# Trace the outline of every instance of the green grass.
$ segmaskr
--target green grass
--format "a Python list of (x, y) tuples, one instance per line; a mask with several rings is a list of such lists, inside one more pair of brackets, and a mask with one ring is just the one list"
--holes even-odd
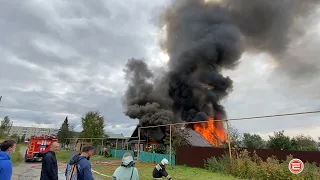
[[(188, 166), (175, 166), (167, 168), (167, 172), (172, 176), (174, 180), (212, 180), (216, 179), (219, 180), (234, 180), (238, 179), (231, 176), (211, 172), (204, 169), (187, 167)], [(92, 164), (92, 169), (96, 171), (106, 175), (111, 176), (115, 170), (120, 164), (121, 160), (116, 158), (108, 158), (101, 156), (96, 155), (91, 157), (90, 161)], [(152, 180), (152, 172), (155, 165), (150, 163), (140, 162), (136, 162), (136, 168), (138, 169), (140, 178), (142, 180)], [(65, 150), (57, 152), (57, 160), (61, 162), (65, 162), (69, 161), (71, 155), (76, 152), (72, 151), (63, 151)], [(95, 165), (94, 162), (112, 162), (112, 164), (104, 165)], [(111, 178), (99, 176), (100, 175), (94, 174), (100, 178), (110, 180)]]
[(19, 143), (20, 147), (28, 147), (28, 143)]
[[(183, 166), (175, 166), (171, 167), (167, 167), (167, 172), (172, 176), (174, 180), (212, 180), (216, 179), (219, 180), (233, 180), (238, 179), (231, 176), (229, 176), (217, 173), (213, 173), (203, 169), (198, 168), (194, 168)], [(142, 162), (137, 162), (136, 165), (137, 170), (138, 168), (139, 175), (141, 180), (152, 180), (152, 172), (154, 168), (155, 164), (153, 164)], [(119, 159), (115, 164), (110, 165), (96, 165), (92, 166), (92, 169), (106, 175), (111, 176), (115, 170), (120, 164), (120, 163)], [(111, 178), (105, 177), (98, 176), (100, 177), (99, 178), (105, 179), (109, 179)]]
[(19, 164), (23, 161), (23, 158), (20, 152), (20, 144), (17, 144), (15, 151), (11, 156), (10, 158), (14, 166), (18, 165)]
[(63, 162), (68, 162), (70, 159), (72, 154), (77, 153), (74, 151), (60, 150), (62, 151), (58, 151), (56, 154), (56, 157), (58, 161)]
[[(24, 146), (20, 144), (17, 144), (15, 151), (10, 157), (10, 158), (12, 162), (13, 166), (19, 165), (23, 160), (23, 158), (20, 152), (20, 147)], [(2, 142), (6, 140), (11, 139), (13, 138), (2, 138), (1, 137), (0, 142)], [(13, 140), (15, 140), (14, 138)]]
[[(56, 155), (57, 160), (61, 162), (68, 162), (73, 154), (78, 153), (75, 151), (62, 150), (62, 151), (57, 152)], [(90, 161), (93, 162), (102, 161), (115, 160), (118, 158), (107, 158), (103, 156), (95, 155), (91, 157)]]

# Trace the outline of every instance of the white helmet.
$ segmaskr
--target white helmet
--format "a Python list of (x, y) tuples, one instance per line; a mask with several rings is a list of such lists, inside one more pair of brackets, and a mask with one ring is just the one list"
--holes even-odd
[(161, 164), (164, 165), (168, 165), (169, 163), (169, 162), (165, 157), (163, 160), (162, 158)]

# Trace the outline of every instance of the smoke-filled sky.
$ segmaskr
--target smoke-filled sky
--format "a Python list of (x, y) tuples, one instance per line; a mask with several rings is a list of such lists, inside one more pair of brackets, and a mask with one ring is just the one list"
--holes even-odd
[[(123, 96), (127, 86), (123, 70), (128, 59), (132, 57), (142, 59), (157, 72), (162, 72), (161, 68), (166, 68), (168, 59), (159, 46), (159, 26), (158, 16), (168, 4), (169, 0), (109, 1), (60, 1), (54, 0), (6, 1), (2, 0), (0, 8), (0, 30), (1, 34), (0, 49), (0, 93), (3, 97), (0, 106), (0, 116), (10, 116), (16, 125), (51, 127), (59, 127), (66, 115), (79, 131), (80, 127), (80, 118), (87, 110), (98, 110), (105, 116), (106, 130), (130, 135), (138, 121), (130, 119), (123, 114)], [(236, 17), (236, 26), (246, 38), (243, 46), (247, 52), (242, 55), (239, 65), (233, 70), (223, 70), (222, 74), (233, 79), (233, 91), (222, 102), (229, 118), (315, 110), (319, 109), (320, 66), (318, 49), (320, 40), (320, 12), (313, 3), (318, 1), (307, 0), (303, 7), (294, 5), (297, 1), (292, 1), (292, 5), (278, 3), (263, 3), (263, 7), (258, 3), (251, 9), (244, 3), (233, 3), (231, 16)], [(265, 135), (274, 131), (283, 129), (291, 135), (303, 133), (317, 137), (320, 129), (319, 115), (301, 116), (237, 122), (232, 123), (242, 132), (259, 133)], [(310, 16), (305, 15), (311, 8), (315, 9)], [(178, 46), (179, 42), (170, 42), (170, 45)], [(268, 7), (273, 11), (260, 11)], [(258, 15), (251, 16), (258, 11)], [(264, 2), (257, 0), (253, 2)]]

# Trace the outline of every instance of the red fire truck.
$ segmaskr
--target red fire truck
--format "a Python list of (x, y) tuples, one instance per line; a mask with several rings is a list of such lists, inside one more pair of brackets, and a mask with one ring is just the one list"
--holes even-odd
[(57, 138), (55, 136), (51, 136), (43, 135), (41, 136), (32, 136), (29, 141), (28, 148), (26, 151), (25, 156), (25, 162), (32, 161), (42, 161), (43, 154), (49, 150), (51, 145), (53, 142), (57, 142)]

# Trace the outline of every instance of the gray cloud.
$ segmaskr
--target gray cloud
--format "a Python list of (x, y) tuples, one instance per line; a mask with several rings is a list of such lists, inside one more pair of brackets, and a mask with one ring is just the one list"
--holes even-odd
[[(0, 116), (9, 116), (18, 124), (28, 125), (35, 124), (48, 124), (58, 128), (67, 114), (71, 122), (80, 128), (80, 118), (87, 110), (100, 110), (105, 117), (108, 130), (119, 132), (129, 135), (138, 121), (129, 120), (123, 113), (122, 98), (126, 86), (122, 70), (127, 60), (132, 57), (144, 57), (148, 59), (154, 58), (153, 52), (150, 48), (156, 45), (151, 33), (155, 30), (156, 18), (155, 14), (159, 14), (165, 2), (160, 0), (154, 1), (145, 0), (124, 2), (112, 0), (78, 1), (74, 2), (62, 1), (23, 1), (14, 0), (1, 2), (0, 11), (0, 93), (3, 97), (0, 110)], [(225, 72), (234, 80), (234, 90), (224, 102), (229, 117), (238, 117), (315, 109), (320, 108), (317, 101), (320, 97), (318, 89), (320, 86), (318, 64), (317, 58), (319, 54), (317, 49), (319, 34), (309, 32), (301, 39), (301, 43), (290, 50), (296, 52), (294, 57), (302, 62), (309, 61), (315, 70), (310, 74), (313, 78), (299, 80), (290, 78), (279, 69), (263, 68), (265, 64), (271, 64), (269, 60), (263, 61), (258, 60), (257, 66), (252, 61), (260, 58), (256, 55), (252, 58), (244, 58), (236, 70)], [(286, 120), (276, 119), (272, 121), (266, 120), (259, 121), (237, 122), (233, 123), (242, 131), (257, 132), (268, 132), (277, 129), (293, 128), (298, 126), (309, 127), (320, 126), (313, 116), (305, 116), (302, 121), (302, 116)], [(309, 56), (305, 56), (302, 52), (308, 52)], [(151, 65), (157, 61), (148, 61)]]
[(148, 25), (150, 12), (154, 7), (159, 5), (159, 1), (152, 4), (145, 1), (123, 3), (115, 1), (96, 1), (92, 2), (84, 1), (71, 2), (61, 1), (19, 1), (15, 0), (2, 2), (0, 9), (0, 31), (3, 37), (0, 43), (1, 58), (0, 75), (0, 92), (3, 97), (1, 105), (5, 107), (0, 109), (1, 116), (9, 115), (16, 122), (31, 122), (41, 124), (53, 124), (57, 128), (67, 114), (72, 123), (79, 124), (81, 115), (90, 110), (100, 110), (105, 117), (108, 126), (123, 125), (120, 127), (130, 127), (136, 123), (124, 116), (121, 101), (124, 86), (122, 72), (123, 66), (128, 58), (132, 56), (146, 56), (147, 46), (154, 44), (150, 31), (152, 27)]

